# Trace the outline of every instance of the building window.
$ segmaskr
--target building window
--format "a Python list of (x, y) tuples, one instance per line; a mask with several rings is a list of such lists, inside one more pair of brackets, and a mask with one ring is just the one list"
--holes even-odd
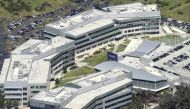
[(39, 92), (40, 91), (32, 91), (33, 94), (35, 94)]
[(40, 86), (40, 88), (44, 88), (45, 90), (46, 86)]
[(26, 86), (25, 88), (24, 86), (23, 90), (27, 90)]

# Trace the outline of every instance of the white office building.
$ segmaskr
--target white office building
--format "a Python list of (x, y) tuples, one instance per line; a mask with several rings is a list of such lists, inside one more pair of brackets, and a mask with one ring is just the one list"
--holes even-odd
[(105, 8), (102, 10), (92, 9), (78, 14), (73, 16), (68, 17), (62, 20), (57, 21), (46, 25), (44, 29), (44, 33), (47, 38), (50, 38), (58, 36), (63, 36), (69, 39), (75, 40), (76, 50), (77, 55), (81, 56), (80, 55), (88, 53), (89, 52), (85, 52), (89, 50), (95, 50), (93, 49), (104, 47), (110, 43), (111, 43), (116, 40), (119, 40), (124, 37), (128, 37), (136, 35), (151, 34), (159, 34), (160, 18), (160, 12), (157, 6), (158, 5), (144, 5), (140, 3), (132, 3), (134, 4), (121, 5), (117, 6), (113, 6)]
[(36, 40), (32, 39), (26, 42), (14, 50), (11, 54), (10, 58), (5, 59), (2, 70), (0, 76), (0, 90), (4, 92), (4, 98), (7, 100), (18, 100), (21, 104), (19, 105), (27, 105), (28, 101), (29, 98), (35, 94), (41, 91), (45, 91), (49, 89), (49, 81), (56, 72), (62, 70), (64, 67), (74, 63), (74, 42), (68, 39), (66, 39), (62, 37), (56, 37), (49, 41)]
[(121, 68), (129, 71), (132, 72), (133, 88), (141, 89), (144, 90), (148, 90), (156, 92), (158, 92), (165, 89), (169, 87), (169, 85), (167, 79), (168, 78), (166, 78), (152, 74), (151, 73), (146, 71), (142, 69), (139, 69), (129, 66), (128, 65), (113, 61), (107, 61), (109, 62), (104, 62), (95, 66), (95, 69), (98, 71), (107, 71), (111, 70), (115, 68)]
[(61, 87), (47, 91), (43, 91), (34, 96), (30, 99), (30, 108), (33, 109), (114, 109), (119, 108), (123, 106), (128, 105), (128, 103), (132, 102), (132, 86), (133, 88), (131, 77), (131, 72), (121, 69), (112, 69), (114, 70), (103, 72), (95, 73), (70, 82)]

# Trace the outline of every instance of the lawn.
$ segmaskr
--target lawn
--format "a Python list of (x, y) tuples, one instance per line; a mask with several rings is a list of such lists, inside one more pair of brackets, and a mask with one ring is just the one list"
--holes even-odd
[[(110, 5), (115, 5), (131, 3), (138, 2), (145, 3), (145, 1), (147, 1), (147, 4), (152, 4), (157, 2), (155, 1), (160, 1), (159, 5), (161, 12), (161, 14), (162, 16), (171, 17), (175, 19), (182, 20), (190, 22), (190, 4), (190, 0), (114, 0), (110, 0)], [(34, 15), (43, 13), (52, 11), (56, 9), (65, 5), (66, 4), (73, 4), (72, 0), (24, 0), (27, 2), (30, 4), (31, 4), (32, 11), (31, 12), (21, 11), (18, 15), (14, 15), (9, 12), (3, 8), (2, 7), (1, 5), (0, 10), (0, 16), (4, 16), (11, 19), (17, 16), (18, 17), (28, 15)], [(41, 5), (46, 2), (49, 3), (51, 6), (46, 9), (42, 11), (35, 11), (35, 8), (41, 6)], [(0, 2), (2, 1), (6, 1), (4, 0), (0, 0)]]
[(88, 75), (89, 74), (93, 72), (95, 70), (86, 66), (83, 67), (79, 68), (72, 71), (66, 73), (63, 77), (59, 79), (59, 83), (55, 85), (57, 86), (55, 87), (62, 86), (66, 83), (81, 77), (82, 76)]
[[(0, 6), (0, 16), (4, 16), (4, 17), (12, 19), (17, 18), (21, 16), (29, 16), (36, 15), (52, 11), (58, 9), (59, 7), (63, 7), (64, 5), (68, 3), (73, 3), (69, 1), (71, 0), (25, 0), (26, 3), (30, 4), (31, 9), (32, 10), (28, 12), (28, 11), (23, 10), (19, 12), (17, 13), (19, 14), (14, 15), (14, 14), (4, 9), (2, 5), (1, 7), (1, 3)], [(35, 9), (43, 5), (45, 3), (47, 3), (51, 5), (41, 11), (35, 11)], [(5, 0), (0, 0), (0, 3), (3, 1)]]
[(91, 57), (84, 60), (83, 62), (85, 62), (92, 66), (96, 66), (96, 65), (101, 63), (107, 61), (107, 52), (109, 51), (113, 51), (113, 48), (110, 49), (99, 54)]
[(120, 44), (116, 52), (118, 52), (116, 53), (124, 51), (127, 46), (127, 45)]

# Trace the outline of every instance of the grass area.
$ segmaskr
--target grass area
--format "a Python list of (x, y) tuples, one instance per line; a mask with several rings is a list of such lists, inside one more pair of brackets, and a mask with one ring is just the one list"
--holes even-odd
[[(30, 11), (22, 10), (23, 11), (18, 11), (18, 14), (15, 15), (15, 14), (8, 11), (0, 4), (0, 16), (3, 16), (10, 19), (15, 19), (21, 16), (37, 15), (40, 14), (49, 12), (57, 9), (64, 6), (65, 5), (69, 4), (71, 5), (74, 3), (70, 1), (72, 0), (25, 0), (26, 3), (29, 4), (29, 5), (31, 9)], [(47, 2), (49, 6), (47, 6), (43, 9), (40, 11), (36, 11), (37, 8), (43, 7), (44, 3), (45, 5)], [(0, 0), (0, 3), (6, 1), (4, 0)], [(7, 3), (8, 3), (8, 1), (4, 2)], [(19, 0), (14, 0), (17, 1)]]
[[(190, 4), (190, 0), (110, 0), (110, 5), (115, 5), (131, 3), (138, 2), (145, 3), (149, 4), (158, 3), (161, 11), (161, 15), (174, 18), (175, 19), (182, 20), (190, 22)], [(43, 13), (52, 11), (56, 9), (65, 5), (67, 6), (71, 5), (70, 7), (74, 7), (72, 5), (78, 5), (70, 1), (73, 1), (71, 0), (25, 0), (27, 3), (31, 5), (31, 10), (30, 12), (24, 11), (20, 11), (18, 14), (18, 15), (14, 15), (5, 9), (1, 6), (0, 7), (0, 16), (2, 16), (7, 17), (12, 19), (13, 18), (16, 16), (18, 17), (23, 16), (30, 15), (34, 15)], [(46, 2), (51, 5), (41, 11), (35, 11), (36, 8), (42, 6), (42, 4), (46, 3)], [(5, 1), (7, 0), (0, 0), (0, 2)], [(16, 0), (14, 1), (19, 1), (17, 0)], [(146, 1), (148, 2), (145, 2)], [(157, 2), (158, 1), (160, 2)]]
[(127, 46), (127, 45), (120, 44), (116, 52), (118, 52), (116, 53), (124, 51)]
[(188, 38), (183, 38), (179, 36), (169, 35), (165, 35), (167, 36), (157, 37), (145, 37), (145, 39), (156, 41), (158, 41), (166, 43), (168, 45), (175, 45), (180, 43), (190, 38), (186, 37)]
[(62, 86), (66, 83), (76, 79), (79, 78), (80, 78), (80, 76), (88, 75), (89, 74), (93, 72), (95, 70), (86, 66), (83, 67), (79, 68), (69, 72), (65, 73), (65, 75), (61, 78), (59, 79), (59, 83), (55, 85), (58, 87), (58, 86)]
[(83, 61), (85, 62), (92, 66), (94, 66), (103, 62), (107, 61), (107, 52), (109, 51), (113, 51), (113, 48), (110, 49), (99, 54), (86, 59)]

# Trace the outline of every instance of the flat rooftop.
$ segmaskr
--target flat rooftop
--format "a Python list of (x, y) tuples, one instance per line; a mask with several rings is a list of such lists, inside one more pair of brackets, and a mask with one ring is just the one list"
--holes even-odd
[(70, 39), (58, 36), (58, 37), (53, 38), (50, 40), (43, 40), (31, 39), (26, 42), (20, 46), (15, 49), (15, 50), (10, 53), (13, 54), (30, 54), (39, 55), (40, 53), (44, 53), (52, 49), (54, 49), (58, 47), (66, 44), (69, 43), (73, 42), (73, 40), (70, 40)]
[[(43, 91), (31, 98), (31, 100), (38, 100), (39, 102), (43, 102), (57, 103), (61, 103), (63, 107), (75, 109), (79, 109), (86, 105), (88, 103), (93, 99), (98, 96), (108, 92), (120, 86), (131, 82), (132, 80), (128, 78), (128, 75), (131, 73), (127, 71), (122, 69), (114, 69), (110, 71), (107, 71), (91, 74), (85, 77), (72, 81), (71, 82), (66, 84), (62, 87), (51, 90), (48, 92)], [(69, 98), (72, 98), (70, 101)], [(81, 99), (81, 98), (85, 98), (86, 99)]]
[(137, 17), (156, 16), (160, 17), (160, 12), (157, 7), (157, 5), (144, 5), (140, 3), (133, 3), (131, 4), (123, 5), (107, 7), (108, 8), (103, 8), (103, 10), (92, 9), (75, 15), (74, 16), (70, 16), (64, 19), (51, 23), (46, 25), (46, 28), (53, 29), (51, 28), (56, 29), (63, 32), (67, 34), (67, 33), (73, 36), (74, 37), (76, 37), (85, 33), (86, 32), (90, 32), (93, 30), (103, 26), (106, 25), (113, 23), (112, 19), (113, 20), (117, 19), (118, 20), (122, 20), (131, 19)]
[(133, 51), (128, 53), (127, 55), (133, 57), (139, 57), (139, 58), (145, 55), (147, 55), (160, 46), (161, 43), (156, 41), (144, 40), (143, 40), (141, 44)]
[(107, 61), (109, 62), (104, 62), (95, 66), (96, 69), (103, 71), (108, 71), (114, 68), (122, 68), (127, 70), (131, 72), (132, 72), (132, 77), (133, 79), (137, 79), (142, 80), (155, 82), (159, 81), (166, 80), (166, 79), (159, 76), (154, 75), (145, 71), (144, 70), (135, 68), (121, 63), (113, 61)]
[(53, 27), (57, 29), (64, 29), (72, 26), (79, 23), (84, 22), (93, 18), (97, 18), (95, 17), (100, 16), (104, 14), (104, 12), (96, 9), (93, 9), (86, 11), (73, 16), (70, 16), (64, 19), (57, 21), (56, 21), (52, 23), (46, 25), (49, 26)]
[(61, 37), (55, 37), (49, 41), (35, 40), (33, 39), (29, 40), (22, 45), (15, 49), (11, 54), (10, 58), (6, 59), (5, 59), (0, 77), (1, 78), (0, 83), (2, 83), (2, 84), (6, 81), (23, 81), (33, 84), (31, 83), (35, 84), (39, 83), (40, 84), (46, 83), (48, 80), (49, 75), (50, 71), (50, 62), (45, 60), (45, 59), (50, 58), (60, 52), (58, 48), (65, 45), (66, 43), (70, 43), (74, 41)]
[[(48, 79), (49, 69), (50, 63), (46, 61), (42, 60), (32, 61), (32, 57), (34, 56), (28, 55), (11, 55), (11, 59), (10, 57), (9, 61), (5, 61), (4, 65), (9, 65), (9, 67), (7, 67), (7, 77), (4, 79), (7, 81), (24, 81), (30, 83), (46, 83)], [(4, 67), (3, 69), (5, 69)]]
[(102, 9), (107, 10), (109, 11), (119, 13), (117, 12), (123, 13), (130, 12), (145, 11), (154, 11), (158, 10), (158, 9), (157, 5), (153, 4), (155, 5), (144, 5), (141, 3), (134, 3), (130, 4), (127, 4), (115, 6), (113, 6), (107, 7)]
[(72, 35), (73, 36), (77, 36), (79, 34), (85, 34), (86, 33), (100, 28), (103, 27), (113, 24), (114, 24), (114, 23), (113, 19), (102, 19), (88, 24), (86, 25), (81, 26), (77, 28), (66, 32), (66, 34)]

